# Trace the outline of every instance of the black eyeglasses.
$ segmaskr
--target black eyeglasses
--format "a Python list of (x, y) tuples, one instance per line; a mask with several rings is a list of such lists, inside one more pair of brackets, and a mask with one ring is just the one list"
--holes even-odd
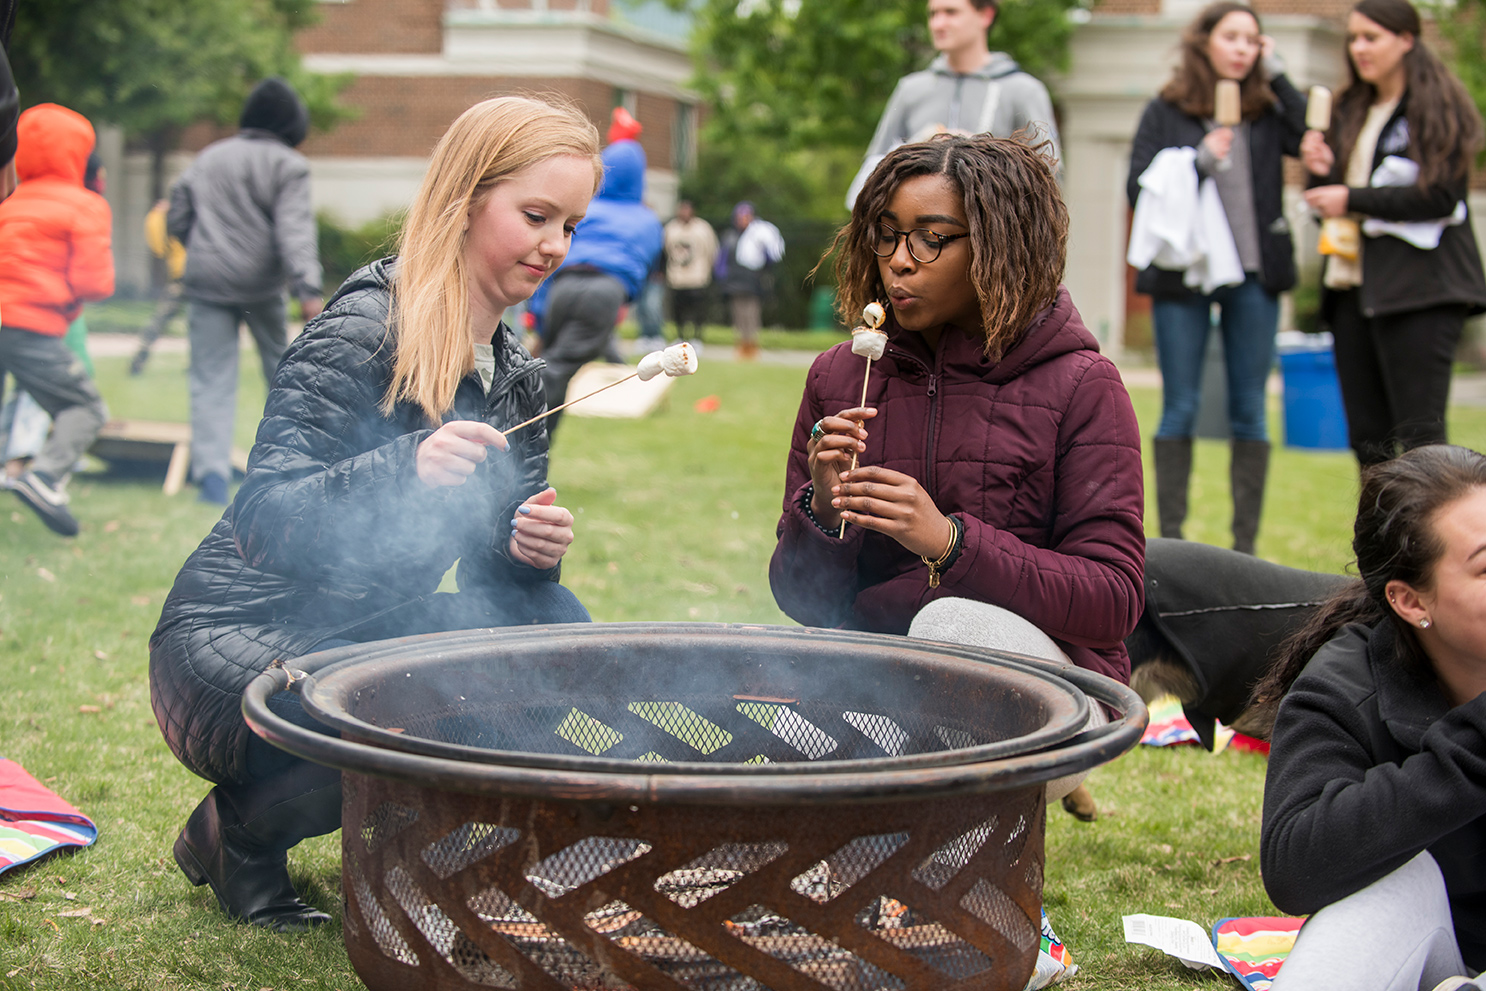
[(900, 230), (880, 221), (873, 225), (868, 237), (875, 255), (882, 258), (889, 258), (895, 253), (900, 239), (907, 237), (910, 255), (921, 264), (929, 264), (938, 259), (944, 245), (959, 239), (968, 237), (969, 233), (945, 235), (926, 229)]

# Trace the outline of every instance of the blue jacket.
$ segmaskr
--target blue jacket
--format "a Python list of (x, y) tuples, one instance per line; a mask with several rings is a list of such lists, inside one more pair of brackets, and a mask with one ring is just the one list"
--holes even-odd
[(565, 263), (534, 293), (527, 308), (541, 323), (549, 287), (565, 270), (578, 266), (596, 269), (617, 278), (624, 286), (627, 298), (633, 300), (638, 296), (650, 270), (662, 248), (663, 228), (655, 213), (642, 203), (646, 159), (640, 144), (631, 140), (614, 142), (602, 152), (606, 172), (601, 190), (591, 203), (584, 219), (577, 227)]

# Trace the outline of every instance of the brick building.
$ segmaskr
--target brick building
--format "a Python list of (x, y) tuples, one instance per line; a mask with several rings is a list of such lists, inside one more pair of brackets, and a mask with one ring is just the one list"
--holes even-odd
[[(557, 94), (579, 104), (605, 133), (614, 106), (625, 106), (644, 126), (640, 140), (648, 157), (647, 199), (663, 216), (672, 211), (680, 172), (695, 154), (698, 104), (686, 85), (693, 71), (684, 36), (649, 27), (603, 0), (319, 0), (320, 23), (302, 32), (297, 40), (304, 66), (313, 72), (354, 74), (341, 98), (358, 116), (326, 134), (313, 134), (300, 149), (311, 159), (315, 207), (342, 224), (358, 225), (405, 207), (422, 177), (432, 148), (452, 120), (476, 101), (502, 94)], [(140, 230), (149, 199), (147, 160), (112, 148), (119, 162), (109, 173), (124, 178), (113, 193), (120, 282), (123, 292), (146, 292), (150, 278)], [(198, 149), (230, 131), (202, 125), (188, 130), (168, 169), (173, 179)]]

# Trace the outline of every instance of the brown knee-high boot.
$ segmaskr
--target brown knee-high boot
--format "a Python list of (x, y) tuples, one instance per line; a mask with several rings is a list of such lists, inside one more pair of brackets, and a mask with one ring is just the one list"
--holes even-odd
[(1232, 455), (1230, 469), (1233, 509), (1232, 531), (1234, 539), (1233, 549), (1243, 553), (1254, 554), (1272, 445), (1267, 441), (1234, 440), (1232, 444)]
[(1153, 442), (1155, 463), (1156, 491), (1159, 526), (1161, 537), (1181, 539), (1183, 525), (1187, 514), (1189, 478), (1192, 465), (1193, 440), (1189, 437), (1157, 438)]

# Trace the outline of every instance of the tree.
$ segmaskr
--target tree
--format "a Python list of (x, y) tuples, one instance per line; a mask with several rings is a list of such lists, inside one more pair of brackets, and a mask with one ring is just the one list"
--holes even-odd
[(163, 160), (185, 127), (202, 120), (224, 123), (235, 122), (247, 93), (256, 82), (269, 75), (282, 75), (293, 83), (309, 104), (314, 125), (323, 130), (348, 115), (334, 100), (350, 78), (321, 76), (302, 71), (292, 41), (294, 32), (313, 20), (313, 5), (303, 0), (49, 0), (20, 4), (9, 56), (24, 105), (55, 101), (97, 121), (119, 125), (129, 137), (145, 144), (154, 154), (153, 196), (163, 195)]
[(1443, 54), (1447, 58), (1450, 68), (1462, 82), (1478, 108), (1486, 114), (1486, 0), (1450, 0), (1428, 4), (1427, 9), (1433, 13), (1443, 43)]
[[(802, 320), (805, 295), (789, 284), (803, 277), (828, 243), (831, 229), (845, 217), (844, 195), (897, 79), (928, 64), (934, 54), (927, 27), (927, 0), (666, 0), (671, 6), (693, 12), (693, 52), (698, 70), (692, 84), (707, 104), (698, 167), (683, 179), (683, 193), (693, 200), (699, 213), (715, 223), (724, 223), (734, 202), (747, 198), (774, 223), (799, 225), (780, 278), (781, 306), (792, 323)], [(1072, 11), (1084, 5), (1080, 0), (1003, 0), (990, 36), (991, 48), (1011, 53), (1027, 71), (1040, 75), (1066, 66)]]

